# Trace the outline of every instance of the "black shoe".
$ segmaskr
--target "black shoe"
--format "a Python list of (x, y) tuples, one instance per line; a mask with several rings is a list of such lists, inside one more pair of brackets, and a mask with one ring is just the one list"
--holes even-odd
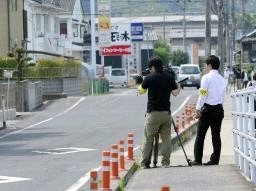
[(218, 165), (218, 163), (217, 162), (209, 161), (207, 163), (203, 163), (203, 165), (207, 166), (210, 165)]
[(150, 166), (148, 165), (143, 165), (142, 164), (141, 169), (150, 169)]
[(194, 166), (201, 166), (203, 164), (200, 162), (198, 162), (194, 160), (194, 161), (191, 162), (191, 165)]

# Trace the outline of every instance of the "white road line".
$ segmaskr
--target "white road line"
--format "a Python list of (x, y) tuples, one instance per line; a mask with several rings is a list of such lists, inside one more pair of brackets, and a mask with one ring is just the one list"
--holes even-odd
[(186, 98), (177, 110), (172, 113), (172, 116), (176, 115), (181, 109), (182, 111), (182, 109), (189, 100), (191, 97), (192, 96), (190, 96), (186, 97)]
[(79, 103), (85, 99), (85, 97), (83, 97), (79, 99), (75, 104), (64, 111), (60, 113), (55, 115), (52, 117), (39, 122), (24, 128), (19, 130), (8, 133), (0, 137), (0, 139), (2, 139), (11, 135), (19, 133), (27, 129), (30, 129), (42, 124), (50, 121), (55, 118), (60, 116), (70, 111), (76, 107)]
[[(85, 176), (81, 177), (78, 181), (65, 191), (77, 191), (79, 189), (90, 180), (90, 171), (86, 173)], [(188, 96), (183, 102), (178, 109), (174, 112), (173, 113), (172, 115), (174, 115), (180, 111), (185, 105), (191, 97), (192, 96)], [(134, 149), (134, 151), (140, 148), (140, 146), (136, 146)], [(100, 166), (95, 169), (99, 169), (95, 171), (99, 171), (101, 168), (101, 166)], [(129, 153), (125, 152), (125, 156), (129, 155), (127, 154)]]
[(0, 176), (0, 184), (5, 183), (17, 182), (19, 181), (32, 180), (29, 178), (24, 178), (16, 177), (4, 176)]

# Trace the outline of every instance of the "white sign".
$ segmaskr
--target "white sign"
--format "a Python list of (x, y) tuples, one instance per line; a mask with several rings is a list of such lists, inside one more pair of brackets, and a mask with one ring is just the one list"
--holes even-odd
[(0, 176), (0, 184), (4, 183), (8, 183), (21, 181), (32, 180), (29, 178), (24, 178), (14, 177), (4, 176)]
[(4, 77), (7, 78), (12, 78), (12, 74), (13, 72), (12, 71), (4, 70)]
[(130, 45), (131, 43), (131, 26), (128, 22), (128, 24), (112, 24), (111, 27), (111, 45)]

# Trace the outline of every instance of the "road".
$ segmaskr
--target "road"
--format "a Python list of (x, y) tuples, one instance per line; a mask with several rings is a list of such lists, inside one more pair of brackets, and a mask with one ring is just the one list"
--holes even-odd
[[(87, 174), (91, 169), (99, 167), (101, 162), (101, 154), (103, 150), (110, 149), (111, 144), (118, 143), (120, 139), (126, 139), (129, 132), (133, 132), (134, 136), (135, 148), (142, 144), (144, 115), (146, 108), (146, 95), (137, 97), (135, 89), (113, 89), (109, 95), (88, 97), (71, 97), (47, 103), (43, 109), (21, 116), (15, 121), (8, 121), (8, 129), (0, 132), (0, 140), (1, 144), (0, 151), (1, 158), (0, 169), (0, 190), (3, 191), (70, 191), (75, 190), (79, 185), (78, 181), (81, 177), (83, 181), (89, 180)], [(172, 99), (172, 112), (176, 111), (188, 97), (195, 99), (196, 89), (186, 89), (177, 97)]]

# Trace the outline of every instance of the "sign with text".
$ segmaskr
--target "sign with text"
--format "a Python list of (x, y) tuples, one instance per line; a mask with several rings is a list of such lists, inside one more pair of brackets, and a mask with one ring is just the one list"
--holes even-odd
[(131, 23), (131, 37), (132, 41), (143, 41), (143, 23)]
[(101, 55), (104, 56), (109, 56), (124, 55), (130, 55), (131, 53), (131, 46), (129, 45), (119, 45), (117, 46), (102, 47), (101, 50)]
[(130, 45), (131, 43), (131, 26), (128, 22), (127, 24), (112, 24), (111, 29), (111, 45)]
[(99, 46), (105, 46), (110, 44), (111, 43), (110, 34), (111, 27), (110, 12), (111, 8), (110, 7), (110, 0), (98, 0), (98, 32), (99, 42)]

